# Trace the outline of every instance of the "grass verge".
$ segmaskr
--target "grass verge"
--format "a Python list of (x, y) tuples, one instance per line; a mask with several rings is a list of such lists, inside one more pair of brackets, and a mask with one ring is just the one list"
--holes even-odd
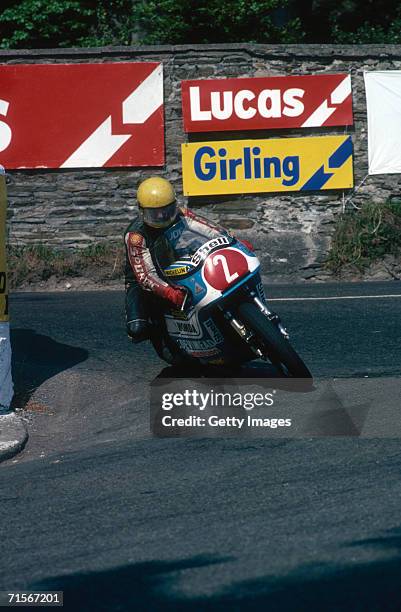
[(344, 213), (338, 218), (329, 253), (326, 262), (327, 269), (336, 274), (340, 274), (343, 268), (351, 266), (362, 272), (368, 268), (370, 264), (381, 259), (387, 255), (398, 256), (401, 251), (401, 202), (388, 201), (384, 203), (366, 203), (358, 210)]
[[(67, 250), (59, 250), (45, 245), (15, 246), (8, 246), (8, 274), (10, 290), (21, 286), (49, 280), (53, 276), (56, 280), (81, 277), (89, 278), (98, 283), (123, 278), (125, 260), (124, 247), (119, 243), (110, 242), (95, 244), (83, 249)], [(401, 252), (401, 202), (389, 202), (383, 203), (366, 203), (358, 210), (344, 213), (338, 217), (330, 249), (324, 267), (338, 276), (345, 269), (354, 268), (361, 272), (365, 271), (371, 263), (378, 261), (387, 255), (399, 256)]]
[(43, 245), (21, 246), (8, 246), (8, 276), (10, 289), (14, 289), (24, 285), (48, 280), (52, 277), (59, 279), (78, 277), (88, 277), (98, 282), (117, 279), (123, 277), (124, 259), (124, 249), (121, 244), (109, 243), (100, 243), (78, 250), (59, 250)]

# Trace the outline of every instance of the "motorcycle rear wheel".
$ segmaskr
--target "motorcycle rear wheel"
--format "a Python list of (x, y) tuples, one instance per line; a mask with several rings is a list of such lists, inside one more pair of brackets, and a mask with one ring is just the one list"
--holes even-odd
[(291, 377), (303, 379), (312, 379), (312, 375), (308, 368), (289, 342), (283, 335), (275, 323), (270, 320), (254, 303), (246, 302), (240, 305), (237, 310), (239, 319), (246, 327), (254, 332), (258, 340), (262, 343), (264, 351), (271, 362), (283, 372)]

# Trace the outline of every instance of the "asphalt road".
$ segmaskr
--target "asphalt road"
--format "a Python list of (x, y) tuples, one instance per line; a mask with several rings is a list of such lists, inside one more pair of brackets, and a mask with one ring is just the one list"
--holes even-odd
[[(197, 439), (151, 439), (148, 421), (148, 385), (164, 367), (147, 345), (132, 346), (125, 338), (123, 326), (123, 295), (117, 292), (69, 294), (17, 294), (11, 300), (17, 403), (29, 402), (30, 440), (22, 455), (0, 465), (1, 558), (0, 589), (64, 589), (66, 609), (88, 611), (141, 610), (213, 610), (376, 611), (401, 609), (401, 455), (399, 439), (336, 438), (295, 440)], [(274, 286), (267, 292), (291, 333), (292, 342), (317, 377), (399, 378), (401, 366), (401, 284), (395, 282), (374, 284)]]

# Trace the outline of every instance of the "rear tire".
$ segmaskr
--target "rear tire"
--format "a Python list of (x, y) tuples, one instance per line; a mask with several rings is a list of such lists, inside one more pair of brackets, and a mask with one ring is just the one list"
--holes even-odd
[(257, 338), (263, 346), (261, 347), (266, 355), (275, 366), (283, 366), (290, 376), (295, 378), (312, 379), (312, 374), (294, 349), (280, 331), (276, 324), (260, 311), (256, 304), (245, 302), (240, 305), (237, 310), (239, 319), (246, 327), (254, 332)]

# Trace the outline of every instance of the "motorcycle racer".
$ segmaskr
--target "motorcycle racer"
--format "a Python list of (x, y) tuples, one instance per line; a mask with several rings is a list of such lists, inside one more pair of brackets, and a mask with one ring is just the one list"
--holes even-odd
[(225, 230), (186, 208), (178, 206), (174, 189), (170, 182), (162, 177), (152, 176), (141, 182), (137, 191), (137, 200), (140, 214), (138, 218), (130, 224), (125, 233), (126, 258), (125, 279), (125, 295), (126, 327), (128, 335), (135, 344), (147, 339), (151, 339), (157, 352), (165, 359), (165, 347), (161, 346), (162, 336), (161, 330), (152, 330), (151, 313), (156, 303), (154, 297), (167, 300), (178, 308), (182, 306), (186, 296), (184, 290), (167, 282), (159, 276), (152, 257), (152, 248), (157, 239), (182, 216), (191, 230), (201, 232), (212, 239), (220, 235)]

